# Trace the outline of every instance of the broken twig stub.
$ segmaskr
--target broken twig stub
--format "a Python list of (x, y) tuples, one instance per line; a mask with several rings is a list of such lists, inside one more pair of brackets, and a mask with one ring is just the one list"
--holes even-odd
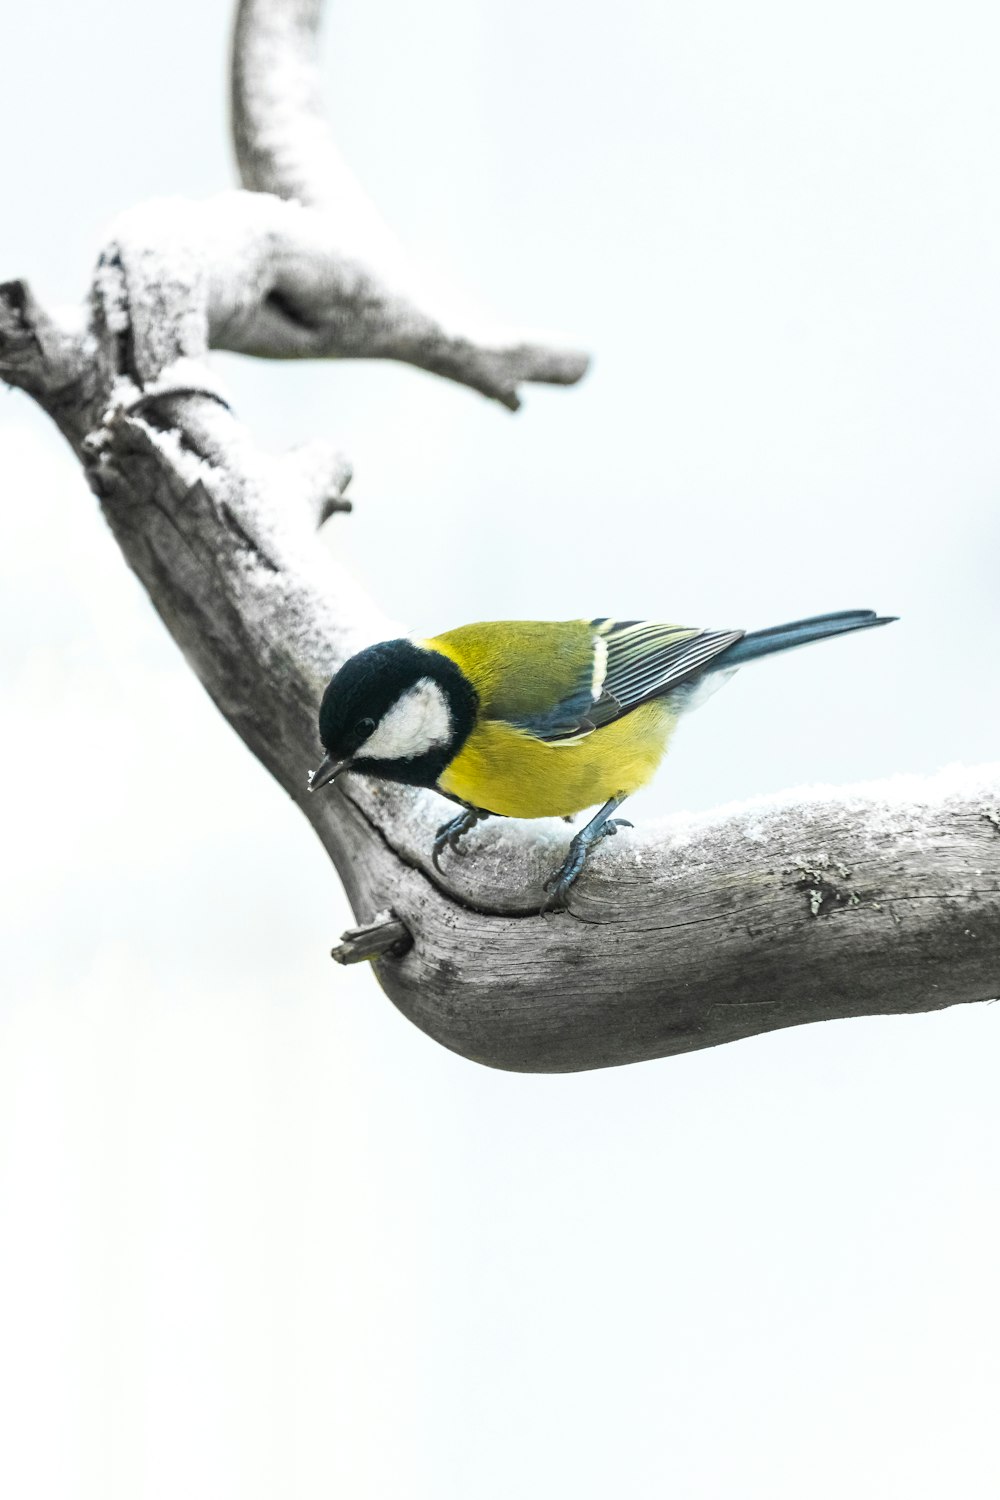
[(344, 965), (369, 961), (388, 956), (400, 956), (412, 946), (412, 937), (404, 923), (395, 916), (390, 908), (378, 913), (369, 923), (344, 931), (340, 944), (331, 950), (331, 957), (337, 962)]

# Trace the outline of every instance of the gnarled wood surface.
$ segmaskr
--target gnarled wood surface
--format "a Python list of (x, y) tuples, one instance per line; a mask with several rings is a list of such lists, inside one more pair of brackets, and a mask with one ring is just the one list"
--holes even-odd
[(817, 1019), (932, 1009), (1000, 994), (1000, 766), (936, 779), (781, 800), (602, 845), (572, 895), (570, 912), (539, 917), (543, 884), (570, 835), (563, 825), (484, 824), (467, 841), (476, 858), (449, 861), (441, 877), (430, 864), (431, 837), (447, 806), (435, 797), (348, 779), (328, 795), (309, 797), (305, 777), (317, 757), (315, 715), (323, 683), (350, 651), (394, 629), (315, 540), (315, 527), (338, 509), (350, 472), (346, 459), (319, 443), (278, 458), (262, 452), (215, 392), (203, 355), (217, 347), (270, 357), (384, 357), (409, 361), (515, 407), (522, 382), (573, 383), (585, 370), (585, 357), (521, 335), (487, 335), (449, 320), (424, 300), (395, 245), (341, 161), (320, 115), (313, 51), (319, 6), (309, 0), (243, 0), (234, 45), (234, 131), (245, 188), (204, 203), (149, 203), (125, 213), (113, 229), (95, 275), (86, 328), (59, 327), (17, 281), (0, 288), (0, 375), (43, 405), (75, 450), (125, 555), (215, 703), (312, 822), (341, 874), (361, 924), (390, 908), (413, 939), (374, 962), (379, 981), (404, 1013), (446, 1047), (499, 1068), (551, 1071), (600, 1067), (686, 1051)]

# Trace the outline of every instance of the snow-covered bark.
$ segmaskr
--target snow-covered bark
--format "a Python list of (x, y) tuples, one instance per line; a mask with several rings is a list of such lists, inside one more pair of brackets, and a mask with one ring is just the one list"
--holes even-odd
[[(326, 797), (308, 797), (305, 772), (316, 761), (316, 705), (325, 679), (359, 645), (394, 629), (316, 541), (314, 527), (342, 508), (348, 462), (322, 443), (277, 458), (262, 452), (217, 391), (202, 357), (213, 347), (272, 357), (385, 357), (409, 361), (515, 407), (521, 382), (577, 380), (586, 359), (525, 336), (486, 333), (438, 308), (343, 165), (320, 113), (313, 55), (318, 6), (313, 0), (243, 0), (234, 43), (234, 130), (245, 189), (207, 201), (142, 204), (114, 225), (94, 279), (86, 326), (61, 326), (36, 305), (23, 282), (0, 287), (0, 376), (35, 396), (73, 445), (126, 557), (216, 704), (311, 821), (342, 875), (361, 925), (337, 956), (369, 956), (385, 990), (407, 1015), (443, 1044), (493, 1066), (532, 1070), (593, 1068), (685, 1051), (815, 1019), (931, 1009), (1000, 993), (1000, 767), (840, 792), (824, 789), (682, 822), (605, 845), (573, 893), (570, 913), (539, 917), (543, 882), (570, 836), (564, 825), (485, 824), (468, 838), (476, 857), (433, 868), (430, 843), (444, 806), (435, 796), (347, 779)], [(370, 919), (387, 910), (397, 925), (373, 936)]]

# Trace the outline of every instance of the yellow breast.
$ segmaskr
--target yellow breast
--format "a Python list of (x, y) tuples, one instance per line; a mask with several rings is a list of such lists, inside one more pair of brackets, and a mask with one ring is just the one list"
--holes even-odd
[(632, 793), (652, 777), (664, 753), (677, 716), (665, 700), (653, 700), (590, 734), (569, 741), (543, 742), (500, 721), (484, 721), (477, 725), (437, 783), (442, 790), (488, 812), (519, 818), (568, 815), (610, 799), (618, 793)]

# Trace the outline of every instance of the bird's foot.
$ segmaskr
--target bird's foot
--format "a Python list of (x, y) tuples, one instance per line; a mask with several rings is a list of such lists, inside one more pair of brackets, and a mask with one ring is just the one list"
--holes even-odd
[(542, 913), (565, 907), (567, 894), (583, 869), (591, 849), (604, 838), (615, 835), (620, 827), (633, 827), (632, 823), (624, 819), (615, 819), (608, 816), (625, 798), (619, 797), (611, 800), (571, 841), (566, 859), (556, 872), (546, 880), (544, 888), (547, 893), (541, 909)]
[(480, 809), (469, 807), (438, 829), (434, 841), (432, 851), (432, 863), (440, 871), (440, 857), (446, 848), (463, 857), (465, 852), (459, 846), (461, 839), (480, 821), (489, 817), (490, 813)]

